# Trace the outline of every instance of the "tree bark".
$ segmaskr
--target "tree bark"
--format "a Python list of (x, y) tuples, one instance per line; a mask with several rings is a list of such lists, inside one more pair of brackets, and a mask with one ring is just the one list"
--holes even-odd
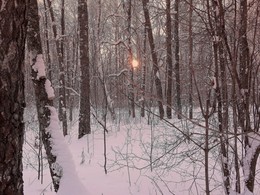
[(66, 135), (67, 135), (67, 121), (66, 102), (66, 98), (65, 79), (65, 70), (62, 53), (61, 44), (60, 45), (61, 41), (60, 40), (64, 38), (62, 37), (58, 37), (57, 27), (55, 21), (54, 13), (52, 8), (52, 4), (51, 0), (47, 0), (47, 5), (50, 12), (50, 15), (52, 24), (52, 28), (55, 41), (55, 44), (57, 52), (59, 69), (59, 118), (63, 125), (63, 134)]
[(36, 66), (38, 66), (41, 61), (41, 67), (45, 68), (43, 60), (41, 40), (40, 37), (39, 18), (37, 0), (30, 0), (28, 7), (28, 16), (27, 41), (28, 51), (32, 59), (31, 66), (32, 80), (34, 84), (35, 95), (37, 112), (38, 116), (39, 126), (39, 130), (41, 133), (42, 137), (41, 137), (46, 153), (52, 180), (54, 186), (54, 190), (57, 192), (59, 188), (60, 180), (62, 176), (60, 170), (59, 166), (56, 161), (57, 156), (53, 153), (52, 148), (52, 142), (51, 144), (52, 135), (46, 130), (49, 126), (50, 122), (50, 116), (51, 114), (49, 108), (51, 106), (53, 106), (53, 97), (48, 97), (46, 90), (46, 83), (51, 81), (46, 79), (46, 75), (41, 75), (39, 71)]
[(79, 133), (78, 137), (80, 138), (86, 134), (90, 134), (91, 133), (90, 124), (90, 83), (89, 62), (89, 43), (88, 36), (88, 10), (87, 1), (83, 0), (79, 0), (78, 3), (78, 17), (79, 31), (79, 35), (80, 40), (79, 42), (80, 52), (80, 56), (81, 78), (81, 92), (80, 103), (79, 124)]
[(147, 35), (146, 28), (144, 27), (143, 44), (143, 57), (144, 55), (142, 62), (142, 84), (141, 88), (142, 94), (142, 98), (141, 113), (141, 117), (145, 117), (145, 108), (146, 100), (145, 96), (146, 90), (146, 56), (147, 54), (146, 49)]
[[(245, 151), (244, 162), (243, 166), (245, 175), (245, 183), (247, 190), (253, 193), (254, 189), (256, 170), (257, 161), (260, 153), (260, 143), (257, 147), (252, 145), (252, 139), (258, 135), (253, 134), (251, 126), (250, 117), (250, 96), (252, 91), (251, 86), (251, 76), (250, 72), (252, 71), (252, 67), (250, 63), (249, 49), (247, 33), (248, 29), (248, 4), (247, 0), (240, 0), (240, 18), (239, 41), (239, 62), (240, 62), (239, 66), (240, 74), (239, 74), (241, 86), (240, 87), (240, 98), (238, 108), (238, 113), (239, 123), (242, 129), (244, 137), (244, 147)], [(256, 150), (252, 155), (252, 149)]]
[(193, 8), (193, 0), (189, 0), (189, 39), (189, 73), (189, 101), (188, 99), (189, 105), (189, 118), (192, 119), (193, 117), (193, 78), (192, 74), (193, 68), (193, 36), (192, 31), (193, 33), (192, 26)]
[(215, 74), (215, 81), (214, 85), (216, 85), (216, 92), (218, 104), (217, 103), (218, 121), (219, 125), (218, 126), (220, 134), (220, 146), (222, 157), (221, 166), (222, 164), (222, 170), (224, 177), (224, 183), (226, 194), (230, 194), (230, 188), (231, 190), (230, 181), (230, 177), (228, 149), (229, 144), (228, 137), (228, 102), (227, 87), (226, 72), (224, 54), (224, 44), (223, 33), (225, 32), (224, 13), (222, 2), (221, 0), (217, 3), (212, 1), (214, 17), (215, 29), (212, 29), (213, 35), (213, 50), (214, 54)]
[(52, 80), (52, 68), (53, 68), (51, 63), (50, 48), (49, 32), (48, 25), (48, 18), (47, 9), (46, 0), (43, 0), (44, 10), (44, 35), (46, 47), (46, 62), (48, 66), (48, 77), (51, 82)]
[(167, 66), (167, 95), (166, 93), (167, 99), (167, 107), (166, 111), (167, 115), (167, 118), (170, 119), (172, 118), (172, 100), (173, 102), (172, 95), (172, 84), (173, 80), (172, 77), (173, 72), (172, 55), (172, 36), (171, 13), (171, 0), (167, 0), (166, 3), (166, 40), (167, 56), (166, 60)]
[(60, 50), (58, 55), (60, 56), (59, 71), (59, 86), (59, 111), (60, 119), (62, 122), (63, 132), (64, 136), (68, 134), (67, 119), (67, 108), (66, 93), (66, 89), (65, 70), (65, 57), (64, 47), (65, 41), (65, 13), (64, 15), (65, 9), (65, 1), (63, 0), (61, 2), (61, 37), (59, 38), (60, 42)]
[(25, 45), (26, 23), (26, 1), (24, 0), (18, 1), (8, 0), (0, 2), (0, 20), (1, 18), (0, 27), (0, 125), (0, 194), (7, 195), (23, 195), (22, 150), (24, 138), (24, 132), (23, 113), (25, 105), (24, 88), (24, 59)]
[(127, 29), (128, 35), (127, 39), (128, 49), (128, 62), (130, 70), (130, 81), (131, 79), (130, 88), (130, 94), (129, 92), (130, 98), (130, 113), (131, 113), (133, 118), (135, 118), (135, 102), (134, 85), (134, 68), (132, 63), (133, 61), (133, 54), (131, 46), (131, 32), (132, 14), (132, 1), (130, 0), (128, 0), (125, 4), (127, 15)]
[(155, 81), (155, 85), (157, 94), (158, 101), (157, 99), (159, 109), (159, 113), (160, 119), (163, 119), (164, 115), (163, 101), (163, 97), (162, 86), (161, 81), (159, 75), (159, 68), (157, 56), (155, 49), (155, 45), (153, 35), (151, 22), (149, 14), (148, 4), (148, 0), (142, 0), (143, 6), (144, 15), (145, 19), (145, 25), (147, 32), (149, 42), (151, 51), (153, 66), (153, 72)]
[(175, 0), (174, 9), (175, 13), (174, 14), (174, 33), (175, 51), (175, 73), (176, 91), (176, 99), (177, 113), (178, 119), (181, 119), (182, 112), (181, 97), (181, 93), (180, 68), (180, 55), (179, 36), (179, 0)]

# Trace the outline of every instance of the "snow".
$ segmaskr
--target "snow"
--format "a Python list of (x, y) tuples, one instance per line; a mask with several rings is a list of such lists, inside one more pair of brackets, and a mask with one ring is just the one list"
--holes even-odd
[(37, 78), (35, 79), (39, 79), (38, 80), (42, 78), (45, 78), (46, 76), (45, 66), (44, 63), (43, 56), (42, 54), (38, 54), (36, 58), (36, 61), (32, 68), (37, 72)]
[(158, 70), (156, 73), (156, 77), (159, 79), (160, 79), (160, 75)]
[(53, 100), (55, 97), (54, 90), (52, 86), (51, 87), (51, 83), (50, 80), (46, 79), (45, 84), (45, 89), (49, 100)]
[[(241, 193), (238, 193), (232, 190), (230, 191), (230, 195), (255, 195), (248, 190), (246, 187), (245, 191), (242, 194)], [(256, 195), (256, 194), (255, 194)]]
[(251, 192), (246, 188), (243, 194), (244, 195), (255, 195)]
[[(117, 125), (109, 123), (107, 127), (109, 131), (107, 138), (108, 174), (104, 174), (103, 163), (104, 165), (103, 135), (103, 131), (100, 126), (92, 124), (92, 134), (84, 137), (78, 141), (77, 136), (77, 125), (70, 131), (70, 135), (65, 137), (65, 142), (62, 138), (62, 134), (58, 127), (58, 119), (54, 108), (50, 107), (52, 114), (52, 122), (48, 131), (53, 131), (54, 138), (57, 145), (53, 145), (53, 149), (59, 156), (57, 161), (64, 169), (64, 177), (61, 182), (60, 190), (58, 194), (63, 195), (76, 194), (80, 194), (74, 186), (78, 185), (79, 179), (91, 195), (151, 195), (160, 194), (160, 190), (166, 195), (171, 194), (169, 190), (177, 194), (188, 195), (189, 186), (195, 181), (187, 182), (183, 181), (182, 176), (175, 173), (170, 174), (165, 170), (167, 179), (164, 184), (161, 180), (163, 177), (160, 172), (156, 170), (159, 164), (163, 162), (163, 158), (156, 160), (157, 155), (161, 156), (160, 151), (158, 155), (155, 148), (158, 143), (156, 135), (151, 135), (151, 125), (146, 125), (146, 121), (142, 122), (136, 120), (128, 124), (124, 123)], [(37, 195), (44, 191), (44, 195), (55, 195), (54, 191), (51, 186), (51, 181), (48, 175), (49, 171), (47, 167), (44, 172), (44, 184), (38, 184), (41, 182), (36, 179), (38, 172), (29, 168), (25, 168), (24, 174), (25, 186), (25, 194), (29, 194)], [(154, 152), (153, 158), (154, 162), (154, 171), (150, 172), (150, 160), (148, 156), (150, 146), (149, 141), (153, 138)], [(176, 166), (173, 162), (177, 160), (173, 158), (170, 166)], [(125, 167), (126, 163), (125, 159), (128, 159), (129, 168)], [(72, 156), (66, 152), (69, 146)], [(164, 131), (165, 127), (160, 125), (158, 128)], [(75, 164), (68, 162), (73, 159)], [(155, 127), (153, 127), (155, 131), (159, 130)], [(78, 177), (72, 175), (77, 173)], [(170, 138), (167, 142), (170, 144)], [(181, 168), (175, 167), (181, 171)], [(124, 120), (130, 119), (128, 117)], [(198, 190), (202, 193), (204, 191)], [(139, 169), (138, 171), (134, 167)], [(168, 130), (172, 131), (170, 128)]]
[(248, 133), (249, 141), (249, 143), (251, 147), (246, 148), (246, 154), (244, 160), (243, 158), (244, 168), (244, 174), (246, 180), (249, 176), (250, 168), (249, 169), (251, 161), (256, 151), (260, 144), (260, 136), (253, 132), (249, 132), (251, 133)]
[[(103, 128), (94, 119), (91, 125), (92, 133), (78, 140), (78, 118), (70, 124), (69, 135), (63, 138), (55, 108), (50, 107), (52, 114), (52, 122), (49, 128), (53, 135), (56, 145), (52, 145), (54, 150), (58, 156), (57, 163), (63, 167), (63, 172), (64, 176), (61, 182), (59, 195), (79, 194), (106, 195), (153, 195), (160, 194), (169, 195), (173, 194), (180, 195), (196, 195), (205, 194), (204, 173), (203, 160), (204, 150), (196, 149), (192, 143), (185, 142), (180, 138), (175, 130), (159, 120), (155, 119), (148, 125), (146, 119), (130, 119), (127, 111), (120, 110), (121, 114), (118, 118), (116, 122), (108, 121), (107, 125), (108, 133), (106, 134), (107, 140), (107, 163), (108, 175), (104, 171), (104, 153)], [(56, 195), (52, 186), (47, 163), (45, 162), (43, 185), (37, 178), (37, 156), (28, 144), (33, 145), (35, 130), (27, 130), (26, 141), (24, 153), (24, 187), (26, 195)], [(218, 164), (220, 156), (218, 150), (212, 150), (210, 154), (209, 162), (211, 195), (217, 195), (224, 194), (222, 180), (221, 165)], [(178, 126), (182, 126), (184, 122), (173, 118), (171, 122)], [(239, 194), (232, 192), (231, 195), (252, 195), (247, 190), (243, 190), (243, 193)], [(253, 145), (257, 143), (254, 135), (250, 135), (250, 142)], [(198, 133), (204, 130), (200, 128), (193, 129), (193, 131)], [(198, 141), (201, 141), (202, 137), (195, 134), (192, 136), (198, 136)], [(191, 124), (187, 124), (187, 128), (191, 127)], [(254, 195), (259, 194), (259, 189)], [(78, 190), (78, 184), (81, 190)], [(88, 192), (84, 192), (86, 188)], [(30, 136), (32, 141), (29, 140)]]
[(83, 186), (76, 173), (75, 167), (70, 151), (62, 133), (62, 131), (59, 125), (59, 121), (57, 112), (55, 108), (53, 107), (49, 107), (49, 108), (51, 112), (50, 120), (50, 124), (48, 128), (46, 129), (51, 135), (52, 151), (57, 157), (55, 167), (53, 167), (56, 171), (61, 172), (62, 172), (62, 177), (60, 183), (60, 187), (57, 194), (60, 195), (70, 195), (74, 194), (81, 195), (85, 195), (89, 194), (86, 190), (84, 186)]

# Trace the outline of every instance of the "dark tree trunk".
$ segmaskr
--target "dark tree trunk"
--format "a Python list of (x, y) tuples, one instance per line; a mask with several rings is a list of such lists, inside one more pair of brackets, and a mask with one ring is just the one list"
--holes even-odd
[(24, 62), (26, 23), (25, 15), (26, 11), (26, 1), (24, 0), (17, 1), (9, 0), (2, 0), (0, 3), (1, 10), (0, 11), (0, 20), (1, 18), (0, 27), (0, 195), (22, 195), (23, 193), (22, 155), (23, 140), (24, 132), (23, 113), (25, 104), (24, 89)]
[(182, 113), (181, 96), (181, 91), (180, 74), (180, 55), (179, 36), (179, 0), (175, 0), (174, 9), (175, 13), (174, 14), (174, 33), (175, 51), (175, 73), (176, 91), (176, 97), (177, 115), (180, 120)]
[(50, 47), (49, 33), (48, 24), (48, 18), (47, 9), (46, 0), (43, 0), (44, 8), (44, 35), (46, 47), (46, 62), (48, 66), (48, 77), (51, 82), (52, 80), (52, 68), (53, 68), (51, 64)]
[(80, 103), (79, 124), (79, 133), (78, 137), (80, 138), (86, 134), (90, 134), (91, 133), (90, 124), (90, 83), (89, 62), (89, 53), (88, 32), (88, 9), (87, 2), (84, 0), (79, 0), (78, 3), (78, 15), (79, 33), (79, 37), (80, 41), (79, 45), (80, 49), (80, 56), (81, 78), (81, 92)]
[(154, 76), (155, 84), (157, 95), (158, 101), (157, 99), (159, 110), (160, 119), (163, 119), (164, 115), (163, 101), (163, 97), (162, 86), (161, 81), (159, 75), (159, 69), (157, 55), (155, 49), (155, 45), (153, 35), (151, 22), (149, 13), (148, 4), (148, 0), (142, 0), (143, 6), (144, 15), (145, 19), (145, 25), (147, 32), (149, 42), (151, 51), (153, 66), (153, 72)]
[(166, 60), (167, 66), (167, 95), (166, 93), (167, 99), (167, 108), (166, 112), (167, 114), (167, 118), (171, 119), (172, 117), (172, 81), (173, 83), (172, 76), (173, 72), (172, 57), (172, 36), (171, 13), (171, 0), (167, 0), (166, 3), (166, 40), (167, 56)]
[(66, 93), (66, 89), (65, 70), (65, 65), (64, 52), (64, 48), (65, 38), (64, 40), (65, 32), (65, 14), (64, 16), (65, 9), (64, 0), (62, 0), (61, 3), (61, 37), (59, 38), (60, 40), (60, 50), (58, 55), (60, 56), (59, 69), (59, 113), (60, 119), (62, 122), (63, 132), (64, 136), (68, 134), (67, 119), (67, 110)]
[(147, 46), (146, 42), (147, 38), (146, 39), (147, 35), (146, 29), (144, 26), (144, 31), (143, 42), (144, 46), (143, 47), (143, 55), (144, 57), (142, 63), (142, 84), (141, 88), (142, 92), (142, 96), (143, 100), (142, 98), (141, 113), (141, 117), (145, 117), (145, 108), (146, 100), (145, 96), (146, 86), (146, 62), (147, 64), (146, 57), (146, 44)]
[(130, 0), (126, 3), (127, 5), (127, 21), (128, 41), (128, 61), (131, 71), (131, 78), (130, 91), (131, 113), (133, 118), (135, 118), (135, 102), (134, 85), (134, 67), (132, 63), (133, 61), (133, 55), (131, 47), (131, 25), (132, 13), (131, 9), (132, 5), (132, 1)]
[(188, 99), (189, 105), (189, 118), (192, 119), (193, 117), (193, 77), (192, 73), (193, 69), (193, 36), (192, 31), (193, 33), (192, 26), (193, 8), (193, 0), (189, 0), (189, 95), (189, 101)]

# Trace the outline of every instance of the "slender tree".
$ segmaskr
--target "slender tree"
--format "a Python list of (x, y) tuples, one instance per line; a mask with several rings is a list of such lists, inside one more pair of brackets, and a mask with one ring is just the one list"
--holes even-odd
[(80, 42), (79, 43), (80, 55), (81, 79), (81, 88), (80, 86), (81, 92), (80, 103), (79, 124), (79, 133), (78, 137), (80, 138), (86, 134), (90, 134), (91, 131), (90, 126), (90, 83), (89, 62), (89, 53), (88, 32), (88, 10), (87, 1), (83, 0), (79, 0), (78, 3), (78, 13), (79, 35)]
[(145, 93), (146, 89), (146, 73), (147, 75), (146, 67), (147, 69), (146, 63), (146, 59), (147, 51), (146, 53), (147, 47), (147, 34), (146, 29), (144, 26), (143, 41), (143, 57), (144, 55), (142, 62), (142, 84), (141, 88), (142, 92), (142, 96), (143, 100), (142, 98), (141, 112), (141, 116), (144, 117), (145, 117), (145, 108), (146, 100), (145, 96), (146, 92)]
[(189, 97), (189, 101), (188, 99), (189, 105), (189, 118), (192, 119), (193, 117), (193, 78), (192, 74), (193, 68), (193, 32), (192, 28), (193, 24), (192, 22), (193, 14), (193, 0), (189, 0), (189, 25), (188, 29), (189, 37), (189, 57), (188, 55), (189, 63)]
[(53, 69), (51, 62), (50, 48), (50, 44), (48, 24), (48, 14), (47, 9), (46, 0), (43, 0), (44, 12), (44, 17), (43, 21), (44, 25), (44, 36), (46, 49), (45, 53), (46, 51), (46, 62), (48, 66), (48, 77), (50, 81), (52, 81), (52, 77), (53, 73), (52, 69)]
[(150, 17), (148, 4), (148, 0), (142, 0), (144, 14), (145, 22), (145, 27), (147, 31), (147, 34), (150, 46), (151, 53), (152, 57), (153, 67), (153, 72), (155, 81), (155, 85), (157, 94), (158, 101), (157, 99), (159, 110), (160, 119), (162, 119), (164, 117), (163, 98), (162, 86), (159, 72), (159, 68), (157, 56), (155, 48), (155, 46), (152, 28)]
[(171, 11), (171, 0), (166, 0), (166, 40), (167, 56), (166, 60), (167, 66), (167, 104), (167, 111), (166, 109), (167, 114), (167, 118), (171, 119), (172, 117), (172, 83), (173, 81), (172, 77), (173, 72), (172, 55), (172, 34)]
[[(50, 16), (52, 25), (52, 29), (55, 41), (55, 45), (57, 53), (58, 58), (57, 59), (59, 67), (59, 113), (59, 118), (63, 125), (63, 134), (66, 135), (67, 135), (67, 117), (66, 106), (66, 102), (65, 75), (65, 67), (63, 57), (63, 45), (61, 50), (61, 43), (63, 39), (63, 37), (59, 37), (58, 33), (57, 26), (55, 18), (51, 0), (47, 0), (47, 6), (50, 13)], [(62, 24), (62, 30), (64, 33), (64, 24)], [(64, 22), (65, 21), (61, 22), (64, 23)]]
[[(250, 61), (250, 57), (248, 39), (248, 0), (240, 0), (239, 14), (240, 16), (239, 41), (239, 74), (240, 84), (239, 88), (240, 92), (238, 110), (238, 119), (240, 127), (242, 128), (244, 139), (243, 138), (245, 153), (243, 170), (244, 168), (246, 190), (250, 191), (252, 193), (254, 192), (254, 188), (256, 172), (257, 162), (260, 152), (260, 143), (258, 139), (257, 145), (252, 143), (252, 138), (257, 137), (259, 129), (252, 128), (251, 122), (250, 111), (250, 97), (252, 94), (252, 79), (251, 77), (253, 69), (252, 62)], [(257, 120), (259, 124), (259, 118), (255, 120)], [(252, 155), (252, 150), (255, 152)], [(254, 122), (253, 126), (257, 124)]]
[(24, 59), (25, 45), (26, 23), (26, 7), (27, 1), (23, 0), (19, 1), (9, 0), (2, 0), (0, 3), (0, 21), (1, 19), (0, 28), (0, 114), (0, 182), (0, 194), (5, 195), (23, 195), (22, 152), (24, 136), (24, 132), (23, 113), (25, 105), (24, 90)]
[(128, 0), (124, 7), (126, 8), (127, 16), (127, 29), (128, 35), (127, 40), (128, 48), (128, 62), (130, 69), (131, 74), (130, 92), (130, 107), (131, 107), (130, 111), (132, 115), (133, 118), (135, 118), (135, 102), (134, 85), (134, 67), (132, 63), (133, 61), (133, 55), (131, 43), (131, 35), (132, 11), (131, 12), (132, 5), (132, 1), (130, 0)]
[(176, 93), (176, 97), (177, 115), (180, 120), (182, 114), (181, 95), (181, 89), (180, 70), (180, 56), (179, 31), (179, 5), (180, 1), (179, 0), (175, 0), (174, 7), (174, 33), (175, 53), (175, 71)]
[(59, 39), (60, 50), (58, 55), (60, 56), (59, 69), (59, 110), (60, 120), (62, 121), (63, 131), (64, 136), (68, 134), (67, 119), (67, 107), (66, 94), (66, 90), (65, 67), (65, 52), (64, 48), (65, 42), (65, 0), (62, 0), (61, 3), (61, 31)]

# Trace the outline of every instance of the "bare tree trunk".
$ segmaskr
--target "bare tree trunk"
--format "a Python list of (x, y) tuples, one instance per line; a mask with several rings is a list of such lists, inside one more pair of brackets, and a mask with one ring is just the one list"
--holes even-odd
[(61, 121), (62, 121), (63, 131), (64, 136), (68, 134), (67, 121), (67, 110), (66, 93), (66, 89), (65, 70), (64, 49), (65, 37), (65, 17), (64, 13), (65, 9), (64, 0), (61, 0), (61, 34), (59, 39), (60, 41), (60, 50), (58, 55), (60, 56), (59, 71), (59, 113)]
[(172, 100), (173, 102), (172, 95), (172, 86), (173, 78), (172, 80), (173, 73), (172, 54), (172, 35), (171, 12), (171, 0), (167, 0), (166, 3), (166, 40), (167, 56), (166, 60), (167, 66), (167, 95), (166, 93), (167, 101), (167, 107), (166, 111), (167, 115), (167, 118), (170, 119), (172, 118)]
[[(248, 15), (248, 9), (247, 0), (240, 0), (240, 18), (239, 41), (239, 49), (240, 75), (239, 73), (240, 81), (240, 99), (238, 109), (238, 113), (239, 123), (242, 129), (244, 137), (244, 147), (245, 151), (244, 162), (243, 166), (245, 177), (245, 183), (247, 190), (253, 193), (254, 189), (256, 170), (257, 161), (260, 153), (260, 144), (257, 145), (257, 147), (252, 145), (252, 135), (249, 135), (252, 131), (250, 119), (250, 100), (249, 102), (251, 91), (251, 78), (252, 64), (250, 64), (249, 50), (247, 33)], [(255, 151), (252, 155), (252, 150), (254, 148)], [(255, 131), (257, 132), (260, 130), (258, 129)]]
[(205, 186), (206, 190), (205, 188), (206, 195), (210, 195), (210, 191), (209, 182), (210, 184), (209, 178), (210, 180), (209, 175), (209, 116), (210, 118), (209, 112), (209, 108), (210, 104), (209, 106), (210, 101), (208, 100), (207, 99), (206, 106), (206, 112), (204, 117), (205, 119), (205, 148), (204, 146), (205, 160), (204, 158), (205, 162), (204, 168), (205, 170)]
[(1, 20), (0, 29), (0, 97), (0, 108), (1, 112), (0, 117), (0, 188), (0, 194), (7, 195), (23, 195), (22, 150), (24, 137), (24, 132), (23, 113), (25, 105), (24, 88), (24, 58), (25, 46), (26, 22), (25, 17), (27, 1), (22, 0), (20, 1), (7, 0), (0, 2), (0, 8), (1, 6), (0, 15)]
[(131, 80), (130, 87), (130, 108), (131, 106), (130, 112), (132, 113), (132, 117), (135, 118), (135, 102), (134, 85), (134, 67), (132, 63), (133, 61), (133, 55), (131, 47), (131, 23), (132, 13), (131, 9), (132, 5), (132, 1), (130, 0), (129, 0), (124, 4), (126, 4), (127, 20), (127, 29), (128, 35), (127, 39), (128, 43), (128, 62), (130, 69), (131, 78), (129, 79)]
[(83, 0), (79, 0), (78, 3), (78, 15), (79, 31), (80, 45), (79, 43), (80, 51), (80, 56), (81, 78), (81, 92), (80, 103), (79, 124), (79, 135), (78, 137), (80, 138), (86, 134), (90, 134), (91, 130), (90, 125), (90, 83), (89, 62), (89, 54), (88, 21), (88, 10), (87, 1)]
[(28, 23), (27, 40), (28, 50), (32, 59), (31, 69), (32, 71), (32, 79), (34, 84), (36, 103), (39, 125), (39, 130), (42, 135), (42, 139), (46, 152), (47, 158), (49, 165), (51, 175), (55, 191), (57, 192), (59, 188), (59, 185), (62, 174), (58, 171), (59, 169), (58, 165), (56, 161), (56, 155), (52, 151), (52, 145), (51, 143), (52, 135), (46, 130), (50, 123), (50, 111), (48, 106), (53, 106), (53, 102), (52, 97), (48, 97), (45, 88), (46, 83), (51, 82), (46, 79), (46, 75), (42, 74), (40, 68), (45, 68), (44, 66), (40, 36), (39, 20), (37, 0), (30, 0), (29, 6), (28, 17)]
[(160, 119), (163, 119), (164, 115), (163, 101), (163, 97), (162, 86), (159, 74), (159, 69), (157, 55), (155, 50), (155, 46), (152, 29), (149, 13), (148, 4), (148, 0), (142, 0), (143, 6), (144, 15), (145, 19), (145, 26), (148, 34), (148, 38), (150, 46), (153, 64), (153, 72), (154, 76), (155, 84), (157, 95), (158, 101), (157, 99), (159, 109), (159, 113)]
[(58, 57), (59, 71), (59, 118), (62, 122), (63, 126), (63, 134), (66, 135), (67, 135), (67, 120), (66, 105), (66, 101), (65, 76), (65, 69), (64, 65), (62, 52), (63, 48), (61, 50), (61, 41), (58, 40), (63, 39), (63, 37), (59, 37), (57, 32), (57, 28), (53, 10), (52, 5), (50, 0), (47, 0), (47, 5), (50, 12), (50, 15), (52, 24), (52, 28), (55, 41), (55, 44), (57, 52)]
[(96, 36), (97, 38), (95, 48), (96, 56), (95, 63), (97, 70), (97, 71), (99, 78), (100, 81), (103, 86), (104, 91), (105, 95), (104, 93), (105, 99), (106, 97), (108, 111), (109, 111), (113, 120), (117, 119), (116, 118), (116, 115), (114, 107), (114, 103), (112, 98), (109, 92), (106, 80), (104, 76), (103, 67), (103, 66), (101, 63), (101, 56), (100, 58), (101, 52), (100, 37), (101, 25), (100, 27), (101, 21), (101, 8), (102, 10), (101, 0), (98, 0), (98, 12), (97, 31)]
[(44, 34), (46, 45), (46, 62), (48, 66), (48, 77), (51, 82), (52, 80), (52, 68), (53, 68), (51, 64), (50, 49), (49, 31), (48, 26), (48, 16), (47, 11), (46, 0), (43, 1), (44, 5), (44, 25), (45, 29), (44, 30)]
[(145, 27), (144, 26), (143, 45), (144, 43), (143, 48), (143, 55), (144, 57), (142, 63), (142, 84), (141, 88), (142, 92), (142, 98), (141, 115), (143, 117), (145, 117), (145, 106), (146, 100), (145, 96), (146, 86), (146, 66), (147, 68), (146, 63), (147, 63), (146, 58), (147, 53), (146, 52), (146, 44), (147, 40), (146, 36), (147, 36), (146, 34), (147, 32)]
[(192, 77), (193, 65), (193, 41), (192, 26), (193, 8), (193, 0), (189, 0), (189, 101), (189, 118), (192, 119), (193, 117), (193, 81)]
[[(232, 80), (232, 93), (233, 107), (232, 105), (233, 116), (234, 136), (234, 161), (235, 159), (234, 165), (235, 163), (236, 179), (235, 188), (236, 192), (241, 193), (241, 185), (240, 166), (240, 162), (238, 150), (238, 144), (240, 140), (239, 141), (238, 132), (238, 128), (239, 124), (238, 123), (237, 110), (237, 106), (235, 103), (235, 102), (237, 98), (237, 92), (236, 81), (234, 77)], [(230, 50), (231, 49), (227, 48), (228, 51), (230, 51), (229, 55), (230, 61), (232, 68), (232, 70), (235, 70), (233, 74), (235, 73), (236, 69), (237, 62), (237, 58), (236, 41), (234, 41), (232, 55)], [(234, 5), (234, 12), (235, 10), (234, 17), (234, 27), (233, 36), (236, 37), (237, 21), (237, 2), (235, 2)], [(228, 46), (226, 42), (226, 47), (228, 47)]]
[(230, 188), (231, 190), (230, 181), (229, 161), (228, 152), (228, 148), (229, 144), (228, 139), (228, 100), (227, 93), (226, 74), (224, 54), (224, 40), (222, 35), (225, 31), (224, 16), (224, 11), (222, 5), (222, 0), (218, 4), (214, 2), (216, 1), (212, 1), (214, 13), (214, 17), (215, 29), (212, 29), (213, 35), (213, 50), (214, 54), (215, 76), (214, 84), (216, 87), (216, 92), (218, 104), (217, 103), (218, 121), (219, 125), (218, 126), (220, 134), (220, 147), (222, 156), (222, 160), (221, 162), (224, 181), (225, 191), (226, 189), (226, 194), (230, 194)]
[(179, 0), (175, 0), (174, 9), (175, 13), (174, 14), (174, 33), (175, 51), (175, 73), (176, 91), (176, 99), (177, 113), (178, 119), (181, 119), (182, 112), (181, 97), (181, 92), (180, 73), (180, 55), (179, 36), (179, 5), (180, 1)]
[(195, 75), (193, 75), (194, 77), (194, 82), (197, 92), (199, 101), (199, 105), (201, 110), (202, 115), (205, 120), (205, 136), (204, 153), (205, 154), (204, 161), (205, 180), (205, 191), (206, 195), (210, 195), (210, 186), (209, 167), (209, 150), (210, 152), (209, 141), (210, 138), (209, 133), (209, 120), (215, 111), (216, 105), (216, 98), (214, 94), (213, 101), (212, 103), (211, 101), (211, 97), (212, 89), (208, 89), (208, 92), (206, 102), (205, 109), (204, 109), (200, 91), (199, 91), (197, 83), (195, 77)]
[[(236, 192), (240, 193), (241, 191), (241, 186), (240, 181), (241, 183), (240, 170), (240, 161), (238, 151), (238, 145), (239, 141), (238, 134), (238, 129), (237, 112), (237, 108), (235, 104), (236, 103), (233, 103), (232, 108), (233, 113), (233, 117), (234, 135), (234, 157), (235, 163), (234, 161), (235, 166), (236, 176), (235, 188)], [(235, 100), (236, 98), (236, 85), (233, 78), (232, 83), (232, 99)]]

